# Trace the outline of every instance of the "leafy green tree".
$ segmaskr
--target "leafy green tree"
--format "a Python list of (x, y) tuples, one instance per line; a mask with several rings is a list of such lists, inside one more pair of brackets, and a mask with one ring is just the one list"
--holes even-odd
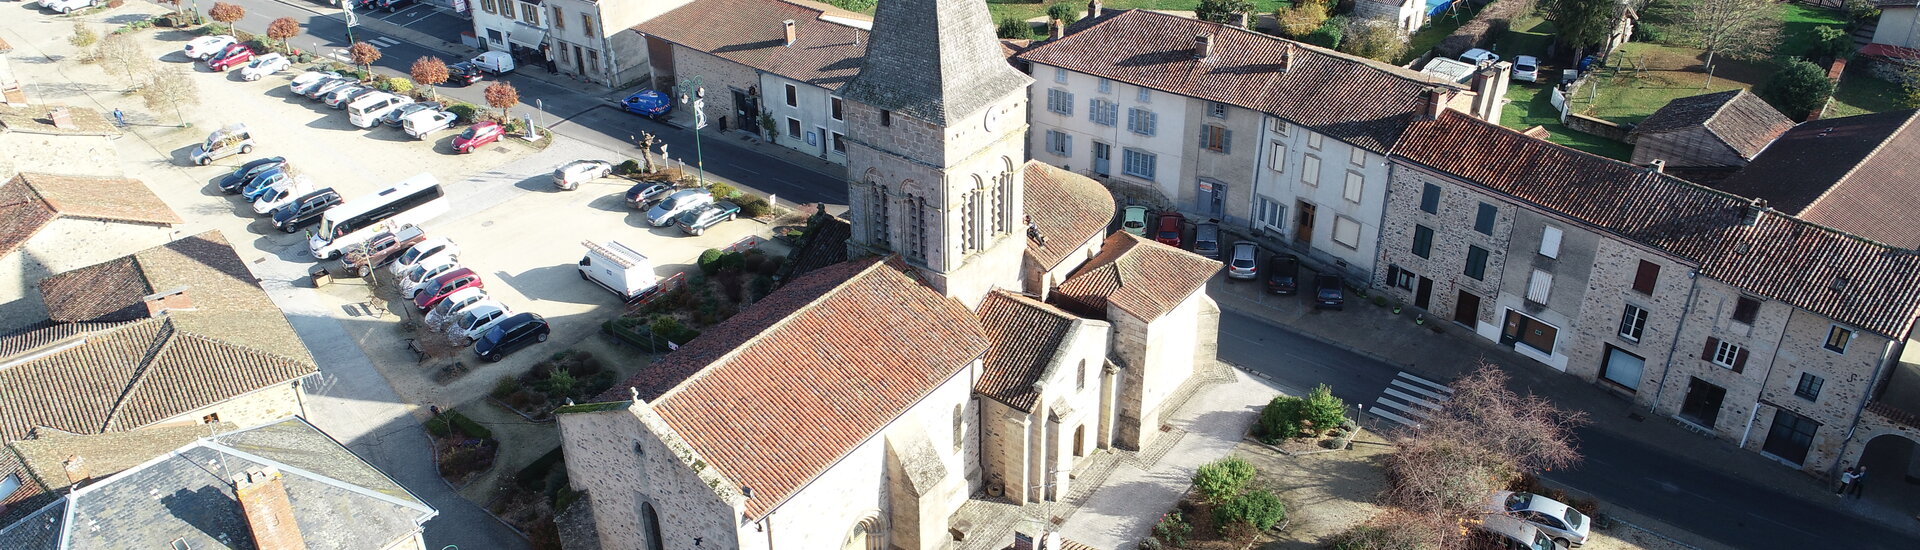
[(1304, 0), (1289, 7), (1279, 9), (1274, 13), (1281, 35), (1298, 40), (1303, 39), (1320, 29), (1330, 16), (1327, 0)]
[(1781, 67), (1763, 87), (1758, 94), (1793, 120), (1805, 120), (1809, 115), (1822, 109), (1834, 90), (1834, 83), (1827, 78), (1826, 70), (1804, 59), (1795, 58), (1784, 61)]
[(1322, 384), (1311, 391), (1305, 400), (1300, 410), (1302, 419), (1311, 423), (1314, 430), (1321, 432), (1339, 426), (1345, 422), (1346, 405), (1344, 401), (1332, 395), (1329, 386)]
[(1249, 0), (1200, 0), (1198, 5), (1195, 9), (1195, 17), (1200, 20), (1225, 24), (1234, 22), (1235, 15), (1245, 13), (1250, 14), (1254, 8), (1253, 2)]
[(1031, 26), (1026, 22), (1010, 16), (1001, 19), (997, 27), (996, 33), (999, 38), (1014, 39), (1030, 39), (1034, 36)]
[(1198, 467), (1192, 479), (1194, 486), (1208, 502), (1220, 503), (1225, 502), (1240, 494), (1256, 473), (1255, 468), (1248, 462), (1240, 457), (1230, 456)]
[(1542, 16), (1554, 23), (1557, 30), (1556, 39), (1562, 43), (1576, 49), (1576, 58), (1583, 54), (1586, 48), (1600, 44), (1605, 40), (1615, 25), (1617, 7), (1613, 0), (1539, 0), (1536, 8)]
[(1058, 20), (1061, 25), (1070, 25), (1077, 20), (1080, 12), (1076, 3), (1070, 0), (1064, 2), (1054, 3), (1048, 7), (1047, 12), (1049, 19)]

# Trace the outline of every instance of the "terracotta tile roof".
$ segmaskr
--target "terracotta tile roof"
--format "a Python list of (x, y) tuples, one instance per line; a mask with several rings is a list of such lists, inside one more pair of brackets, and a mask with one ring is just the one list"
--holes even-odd
[(50, 320), (63, 323), (128, 321), (148, 317), (148, 312), (142, 298), (156, 291), (141, 272), (135, 256), (125, 256), (102, 263), (61, 273), (42, 279), (39, 285)]
[(1194, 293), (1203, 289), (1207, 281), (1221, 266), (1220, 262), (1201, 257), (1190, 252), (1149, 241), (1125, 232), (1114, 232), (1105, 240), (1099, 253), (1071, 275), (1053, 294), (1066, 309), (1099, 318), (1105, 318), (1107, 305), (1112, 305), (1136, 317), (1151, 321), (1169, 312)]
[(12, 494), (0, 495), (0, 530), (5, 528), (19, 519), (40, 509), (57, 497), (58, 493), (51, 493), (26, 467), (23, 459), (11, 448), (0, 447), (0, 479), (5, 479), (17, 475), (21, 485)]
[(57, 175), (40, 173), (21, 173), (0, 186), (0, 257), (10, 254), (53, 220), (62, 217), (163, 225), (179, 224), (183, 222), (174, 212), (140, 181), (131, 179)]
[(801, 247), (793, 251), (788, 271), (783, 275), (783, 280), (791, 281), (818, 269), (847, 261), (848, 255), (847, 243), (851, 237), (851, 226), (846, 220), (822, 213), (817, 213), (811, 223), (810, 233)]
[(1024, 168), (1024, 198), (1028, 220), (1037, 231), (1040, 239), (1029, 239), (1026, 256), (1044, 269), (1052, 269), (1085, 242), (1105, 231), (1115, 211), (1114, 199), (1104, 186), (1091, 179), (1039, 161), (1029, 160)]
[[(1075, 24), (1067, 37), (1042, 43), (1019, 55), (1019, 59), (1095, 75), (1140, 86), (1231, 104), (1275, 115), (1332, 137), (1378, 152), (1387, 152), (1425, 100), (1424, 90), (1436, 86), (1459, 87), (1453, 83), (1399, 67), (1233, 27), (1144, 10), (1128, 10), (1085, 26)], [(1212, 36), (1212, 55), (1198, 61), (1190, 55), (1196, 35)]]
[(976, 312), (990, 344), (975, 391), (1021, 411), (1031, 411), (1037, 397), (1034, 386), (1039, 380), (1073, 326), (1076, 317), (1065, 311), (1029, 297), (1001, 290), (996, 290), (986, 295)]
[[(869, 41), (867, 30), (821, 19), (823, 10), (780, 0), (696, 0), (631, 28), (634, 32), (656, 37), (756, 69), (834, 90), (853, 78), (859, 69)], [(784, 20), (794, 20), (796, 25), (796, 44), (785, 46)]]
[(631, 386), (703, 457), (724, 476), (756, 493), (746, 504), (747, 516), (760, 517), (986, 352), (988, 342), (974, 315), (957, 301), (943, 296), (918, 280), (913, 270), (896, 260), (865, 258), (818, 270), (779, 289), (755, 305), (705, 333), (599, 398), (607, 401), (626, 400)]
[[(0, 103), (0, 131), (40, 134), (109, 136), (122, 134), (120, 130), (100, 111), (89, 108), (50, 104), (28, 105), (19, 108)], [(50, 116), (52, 110), (66, 108), (75, 127), (69, 128), (58, 128), (53, 125)]]
[(1920, 112), (1906, 110), (1806, 122), (1785, 133), (1750, 165), (1715, 187), (1735, 194), (1766, 199), (1772, 207), (1801, 218), (1908, 249), (1920, 248), (1920, 225), (1911, 224), (1911, 207), (1920, 204), (1920, 167), (1920, 126), (1914, 123)]
[(1792, 121), (1761, 99), (1743, 89), (1680, 98), (1673, 100), (1635, 127), (1633, 134), (1642, 135), (1666, 132), (1703, 126), (1745, 159), (1753, 159), (1777, 137), (1794, 126)]
[(1450, 110), (1437, 120), (1415, 123), (1395, 152), (1396, 156), (1478, 184), (1547, 210), (1560, 212), (1601, 229), (1699, 263), (1702, 273), (1731, 285), (1800, 307), (1884, 336), (1904, 335), (1920, 305), (1920, 256), (1769, 210), (1760, 214), (1751, 226), (1744, 223), (1750, 200), (1617, 161), (1594, 156), (1532, 138)]

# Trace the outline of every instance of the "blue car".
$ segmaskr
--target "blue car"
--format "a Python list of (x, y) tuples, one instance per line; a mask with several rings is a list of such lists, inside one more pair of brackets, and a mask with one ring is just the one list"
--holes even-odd
[(241, 189), (240, 194), (246, 201), (250, 202), (264, 194), (276, 184), (283, 180), (291, 177), (290, 173), (282, 166), (263, 172), (251, 180)]
[(230, 194), (238, 192), (242, 186), (261, 174), (284, 165), (286, 161), (284, 157), (270, 157), (251, 161), (237, 168), (219, 182), (219, 188), (224, 193)]
[(657, 119), (666, 115), (671, 112), (674, 103), (669, 96), (656, 90), (649, 89), (633, 94), (622, 101), (623, 108), (629, 112), (653, 119)]

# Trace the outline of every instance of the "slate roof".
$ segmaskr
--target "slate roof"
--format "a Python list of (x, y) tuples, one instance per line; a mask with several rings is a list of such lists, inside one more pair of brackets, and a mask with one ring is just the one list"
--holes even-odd
[(634, 387), (710, 466), (738, 485), (755, 491), (746, 504), (747, 516), (761, 518), (831, 465), (985, 353), (989, 343), (971, 311), (919, 281), (916, 273), (897, 259), (864, 258), (824, 268), (793, 281), (597, 398), (601, 401), (625, 401)]
[(887, 0), (877, 6), (874, 26), (888, 31), (874, 36), (858, 76), (840, 92), (845, 98), (943, 127), (951, 126), (1015, 91), (1022, 90), (1033, 80), (1007, 63), (1002, 45), (994, 33), (994, 23), (982, 0)]
[[(1040, 44), (1019, 55), (1019, 59), (1091, 74), (1134, 85), (1226, 103), (1271, 114), (1335, 138), (1381, 154), (1389, 150), (1426, 100), (1425, 90), (1435, 86), (1459, 88), (1457, 84), (1417, 72), (1239, 28), (1144, 10), (1127, 10), (1085, 26), (1073, 25), (1068, 36)], [(1212, 54), (1203, 60), (1192, 58), (1195, 35), (1212, 37)]]
[[(726, 59), (752, 68), (834, 90), (840, 88), (857, 73), (869, 41), (869, 31), (838, 23), (822, 20), (823, 10), (779, 0), (696, 0), (636, 26), (631, 30)], [(785, 45), (784, 20), (796, 21), (796, 42), (791, 46)]]
[(61, 217), (160, 225), (182, 224), (182, 219), (141, 182), (133, 179), (59, 175), (40, 173), (21, 173), (0, 186), (0, 257), (6, 256), (23, 245), (45, 226)]
[(1792, 121), (1761, 99), (1743, 89), (1680, 98), (1671, 101), (1635, 127), (1632, 133), (1641, 136), (1700, 127), (1704, 127), (1743, 158), (1751, 160), (1770, 144), (1774, 139), (1794, 126)]
[(1807, 220), (1908, 249), (1920, 248), (1920, 226), (1912, 223), (1911, 205), (1920, 204), (1920, 140), (1920, 126), (1914, 123), (1920, 112), (1905, 110), (1812, 121), (1799, 125), (1784, 134), (1752, 163), (1715, 187), (1740, 195), (1766, 199), (1771, 207)]
[(1599, 228), (1700, 264), (1702, 274), (1881, 335), (1896, 338), (1904, 335), (1920, 305), (1920, 256), (1770, 210), (1760, 213), (1751, 226), (1744, 223), (1750, 199), (1688, 183), (1678, 178), (1545, 142), (1450, 110), (1436, 120), (1413, 124), (1395, 153), (1398, 157), (1458, 177), (1553, 212), (1559, 212)]
[(1034, 386), (1042, 377), (1078, 318), (1067, 312), (1029, 297), (1002, 290), (996, 290), (987, 294), (976, 312), (990, 344), (975, 391), (1023, 412), (1031, 412), (1037, 396)]
[(1030, 159), (1023, 168), (1025, 214), (1041, 239), (1029, 239), (1025, 254), (1027, 258), (1043, 269), (1051, 269), (1061, 263), (1068, 255), (1092, 238), (1105, 231), (1115, 211), (1115, 201), (1105, 187), (1090, 178)]
[(1141, 319), (1151, 321), (1165, 315), (1194, 293), (1204, 288), (1206, 282), (1221, 266), (1220, 262), (1201, 257), (1190, 252), (1156, 243), (1125, 232), (1115, 232), (1106, 238), (1099, 253), (1071, 275), (1052, 295), (1065, 309), (1096, 318), (1106, 318), (1108, 304)]
[[(165, 548), (174, 539), (185, 539), (192, 548), (253, 548), (252, 536), (230, 482), (231, 475), (266, 467), (279, 468), (298, 525), (308, 548), (350, 550), (382, 548), (414, 534), (438, 512), (411, 495), (396, 497), (367, 486), (331, 475), (337, 472), (367, 472), (391, 486), (392, 480), (298, 417), (254, 429), (278, 431), (285, 446), (239, 450), (226, 442), (247, 439), (249, 430), (187, 444), (152, 460), (75, 491), (27, 519), (0, 529), (0, 547), (21, 550), (45, 550), (91, 548)], [(317, 469), (303, 468), (297, 459), (318, 456), (329, 458)]]

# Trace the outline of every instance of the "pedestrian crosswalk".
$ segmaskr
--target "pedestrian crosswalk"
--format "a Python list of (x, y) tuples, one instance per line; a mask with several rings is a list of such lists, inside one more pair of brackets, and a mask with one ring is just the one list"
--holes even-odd
[(375, 37), (365, 41), (379, 48), (386, 48), (391, 47), (400, 43), (398, 40), (387, 37)]
[(1376, 400), (1374, 406), (1368, 408), (1369, 412), (1382, 419), (1402, 426), (1418, 428), (1420, 420), (1431, 418), (1432, 414), (1440, 409), (1442, 403), (1449, 401), (1453, 390), (1441, 384), (1401, 371)]

